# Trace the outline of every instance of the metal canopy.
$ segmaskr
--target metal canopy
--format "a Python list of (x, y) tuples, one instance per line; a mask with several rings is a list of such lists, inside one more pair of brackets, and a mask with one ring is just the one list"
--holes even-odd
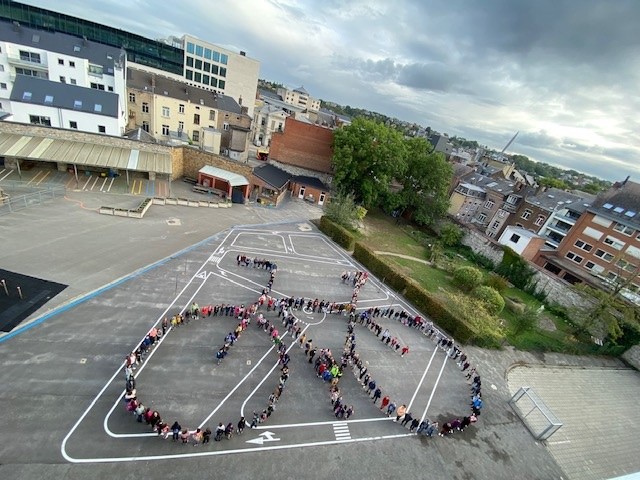
[(249, 181), (243, 176), (232, 172), (215, 167), (211, 166), (205, 166), (199, 170), (199, 173), (210, 176), (219, 178), (228, 182), (232, 186), (238, 186), (249, 185)]

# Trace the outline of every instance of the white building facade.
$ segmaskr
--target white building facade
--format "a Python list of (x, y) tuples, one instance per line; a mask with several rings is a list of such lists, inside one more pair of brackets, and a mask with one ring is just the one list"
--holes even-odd
[(292, 90), (285, 88), (278, 88), (277, 93), (285, 103), (303, 108), (311, 112), (318, 112), (320, 109), (320, 100), (312, 97), (309, 94), (303, 86)]
[[(88, 41), (78, 37), (28, 28), (0, 21), (0, 109), (8, 115), (5, 120), (26, 123), (34, 123), (61, 128), (70, 128), (90, 132), (121, 136), (126, 125), (126, 53), (122, 50)], [(17, 84), (21, 92), (13, 92)]]

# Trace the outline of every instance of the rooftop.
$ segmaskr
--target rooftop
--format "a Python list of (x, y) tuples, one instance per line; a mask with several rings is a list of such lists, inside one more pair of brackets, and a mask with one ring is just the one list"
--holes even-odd
[(114, 62), (118, 61), (122, 51), (121, 49), (90, 41), (75, 36), (34, 29), (0, 20), (0, 41), (2, 41), (53, 52), (87, 60), (93, 64), (103, 66), (103, 74), (114, 76)]
[(75, 110), (93, 114), (117, 118), (119, 116), (118, 97), (115, 93), (72, 85), (24, 75), (17, 75), (13, 87), (10, 98), (13, 101), (48, 106), (70, 110)]
[(213, 92), (189, 85), (187, 83), (145, 71), (129, 68), (127, 70), (127, 87), (132, 89), (151, 92), (155, 94), (206, 106), (206, 107), (236, 114), (241, 114), (241, 107), (232, 97)]
[(591, 204), (596, 196), (582, 192), (578, 194), (569, 192), (555, 188), (549, 188), (526, 198), (526, 202), (548, 211), (553, 211), (558, 209), (567, 208), (580, 213), (585, 211)]
[(261, 179), (270, 185), (278, 189), (282, 189), (289, 181), (291, 179), (291, 175), (287, 172), (271, 164), (267, 164), (254, 168), (253, 173), (255, 176)]
[(626, 224), (635, 228), (640, 229), (640, 184), (627, 180), (623, 182), (619, 182), (615, 184), (608, 190), (600, 194), (589, 209), (592, 212), (620, 222)]

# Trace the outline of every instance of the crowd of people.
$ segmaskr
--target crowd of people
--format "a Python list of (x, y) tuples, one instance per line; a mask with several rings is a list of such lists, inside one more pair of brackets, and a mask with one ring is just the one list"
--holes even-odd
[[(365, 271), (343, 272), (341, 276), (342, 282), (353, 287), (351, 301), (342, 303), (302, 297), (275, 298), (270, 295), (278, 266), (269, 260), (237, 255), (237, 265), (267, 270), (270, 274), (268, 282), (256, 302), (248, 306), (225, 304), (199, 306), (196, 302), (170, 318), (164, 318), (159, 327), (154, 326), (133, 352), (125, 357), (125, 408), (141, 423), (145, 423), (161, 437), (185, 444), (199, 445), (208, 443), (213, 435), (215, 441), (231, 438), (235, 432), (242, 433), (246, 426), (253, 428), (266, 421), (275, 410), (289, 377), (290, 356), (275, 321), (268, 320), (259, 310), (264, 306), (268, 312), (276, 312), (288, 334), (304, 351), (308, 363), (312, 364), (318, 377), (329, 385), (329, 396), (334, 414), (338, 419), (350, 419), (356, 410), (344, 401), (338, 382), (349, 365), (362, 387), (381, 411), (412, 432), (429, 437), (437, 433), (441, 436), (450, 435), (476, 422), (483, 406), (480, 376), (460, 347), (434, 327), (433, 323), (394, 307), (373, 307), (357, 313), (358, 294), (369, 278)], [(280, 369), (278, 385), (269, 396), (264, 409), (254, 411), (250, 422), (242, 416), (235, 427), (233, 422), (219, 423), (214, 435), (210, 428), (184, 429), (177, 420), (170, 426), (163, 419), (159, 412), (145, 406), (137, 395), (135, 371), (144, 361), (147, 355), (172, 328), (178, 328), (201, 317), (232, 316), (239, 320), (238, 326), (224, 337), (223, 345), (215, 353), (218, 365), (222, 362), (232, 347), (254, 319), (257, 327), (264, 330), (276, 347)], [(404, 403), (399, 405), (383, 392), (382, 387), (370, 374), (367, 367), (356, 351), (356, 339), (354, 328), (357, 323), (367, 328), (402, 357), (409, 353), (409, 345), (404, 345), (378, 322), (378, 318), (394, 319), (406, 327), (418, 329), (454, 360), (469, 382), (471, 398), (469, 415), (446, 421), (439, 430), (438, 422), (413, 417)], [(342, 354), (338, 362), (329, 348), (316, 349), (312, 340), (305, 335), (293, 311), (303, 310), (348, 316), (347, 333)]]

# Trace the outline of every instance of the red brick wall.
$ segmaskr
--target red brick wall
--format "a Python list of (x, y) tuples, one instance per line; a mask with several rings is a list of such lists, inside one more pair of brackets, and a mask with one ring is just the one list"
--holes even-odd
[(333, 132), (329, 129), (287, 118), (284, 132), (277, 132), (272, 135), (269, 157), (276, 161), (294, 166), (324, 173), (332, 173), (331, 163), (332, 151)]

